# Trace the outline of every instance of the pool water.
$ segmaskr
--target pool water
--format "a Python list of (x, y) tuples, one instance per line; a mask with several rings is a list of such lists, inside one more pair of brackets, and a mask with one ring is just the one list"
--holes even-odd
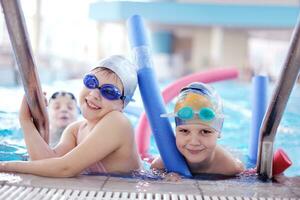
[[(251, 85), (247, 83), (235, 81), (228, 81), (211, 84), (216, 88), (223, 100), (224, 108), (225, 120), (221, 137), (218, 142), (242, 160), (247, 163), (248, 146), (251, 122)], [(0, 101), (0, 160), (26, 160), (27, 156), (25, 145), (19, 123), (17, 114), (23, 93), (23, 88), (0, 88), (0, 94), (2, 97)], [(300, 150), (300, 85), (295, 85), (280, 124), (275, 141), (274, 150), (282, 147), (294, 164), (284, 172), (286, 176), (300, 176), (300, 161), (297, 155)], [(62, 88), (72, 92), (77, 95), (78, 88), (82, 87), (81, 81), (76, 80), (65, 83), (59, 82), (52, 85), (43, 86), (44, 90), (50, 95), (55, 91), (55, 88)], [(154, 155), (158, 155), (158, 153), (153, 136), (151, 139), (150, 153)], [(138, 91), (134, 98), (137, 101), (133, 105), (141, 109), (143, 105)], [(127, 114), (135, 127), (139, 119), (136, 116)], [(271, 95), (274, 86), (270, 84), (269, 93), (269, 99)], [(167, 109), (170, 113), (172, 105), (168, 105)], [(162, 88), (165, 84), (161, 84)]]

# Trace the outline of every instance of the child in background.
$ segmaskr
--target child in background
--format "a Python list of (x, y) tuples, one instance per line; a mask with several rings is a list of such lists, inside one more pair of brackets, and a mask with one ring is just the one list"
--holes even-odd
[(25, 98), (23, 98), (19, 116), (21, 127), (23, 128), (25, 141), (27, 146), (29, 155), (32, 161), (4, 162), (0, 162), (0, 171), (27, 173), (43, 176), (52, 177), (71, 177), (81, 173), (127, 173), (140, 168), (140, 159), (136, 147), (133, 128), (128, 118), (122, 112), (124, 108), (131, 100), (137, 85), (137, 75), (135, 67), (128, 60), (121, 56), (112, 56), (103, 60), (83, 78), (84, 86), (81, 90), (79, 98), (79, 103), (82, 115), (84, 119), (73, 123), (66, 128), (63, 133), (60, 141), (57, 146), (53, 149), (43, 140), (33, 123), (27, 103)]
[[(181, 90), (174, 109), (174, 113), (163, 115), (161, 117), (175, 117), (176, 129), (176, 145), (179, 151), (185, 158), (192, 173), (207, 173), (212, 174), (235, 175), (240, 173), (244, 170), (244, 166), (239, 160), (235, 158), (227, 151), (217, 144), (217, 140), (221, 135), (221, 131), (224, 119), (221, 101), (217, 93), (212, 88), (205, 84), (196, 82), (189, 85)], [(159, 169), (165, 168), (161, 159), (161, 158), (157, 158), (152, 163), (151, 167)]]
[(77, 120), (78, 115), (79, 111), (78, 112), (77, 102), (75, 97), (72, 93), (64, 91), (58, 91), (54, 93), (53, 93), (49, 100), (48, 108), (49, 118), (50, 131), (49, 138), (49, 145), (52, 147), (56, 146), (60, 139), (63, 131), (69, 124)]

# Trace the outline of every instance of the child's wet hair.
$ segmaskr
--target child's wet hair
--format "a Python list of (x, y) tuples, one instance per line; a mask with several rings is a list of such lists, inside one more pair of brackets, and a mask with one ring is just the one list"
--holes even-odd
[(124, 92), (124, 86), (121, 80), (117, 74), (113, 71), (112, 70), (105, 67), (104, 67), (98, 66), (100, 67), (96, 67), (91, 70), (91, 72), (96, 72), (94, 73), (102, 72), (102, 74), (106, 77), (112, 77), (114, 81), (119, 82), (122, 84), (122, 95)]

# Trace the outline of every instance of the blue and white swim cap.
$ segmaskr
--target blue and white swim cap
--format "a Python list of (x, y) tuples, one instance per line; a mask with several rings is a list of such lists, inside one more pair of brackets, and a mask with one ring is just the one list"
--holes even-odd
[(129, 60), (122, 56), (118, 55), (114, 55), (99, 61), (95, 67), (94, 68), (98, 67), (99, 68), (105, 68), (109, 69), (115, 73), (120, 79), (123, 85), (124, 90), (124, 94), (122, 94), (126, 97), (124, 100), (124, 107), (131, 101), (137, 86), (137, 73), (136, 66), (129, 61)]
[(174, 109), (176, 125), (189, 124), (198, 124), (198, 123), (206, 125), (210, 127), (216, 131), (220, 133), (222, 128), (224, 119), (223, 112), (222, 103), (220, 98), (216, 91), (211, 87), (203, 83), (195, 82), (190, 84), (186, 87), (182, 88), (179, 95)]

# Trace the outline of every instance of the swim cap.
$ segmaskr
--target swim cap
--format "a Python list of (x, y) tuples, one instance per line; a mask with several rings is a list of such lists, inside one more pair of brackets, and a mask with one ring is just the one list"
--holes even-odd
[[(183, 124), (196, 124), (200, 123), (208, 126), (220, 133), (221, 131), (224, 119), (223, 114), (222, 103), (220, 98), (216, 91), (211, 87), (203, 83), (198, 82), (194, 82), (183, 88), (181, 90), (174, 108), (174, 113), (177, 113), (175, 117), (176, 126)], [(197, 114), (198, 116), (194, 115)]]
[(124, 89), (124, 94), (122, 94), (126, 97), (124, 100), (124, 107), (131, 101), (137, 86), (137, 75), (136, 66), (134, 65), (128, 60), (124, 57), (119, 55), (114, 55), (100, 61), (96, 66), (100, 68), (103, 67), (109, 69), (115, 73), (120, 79), (123, 85)]

